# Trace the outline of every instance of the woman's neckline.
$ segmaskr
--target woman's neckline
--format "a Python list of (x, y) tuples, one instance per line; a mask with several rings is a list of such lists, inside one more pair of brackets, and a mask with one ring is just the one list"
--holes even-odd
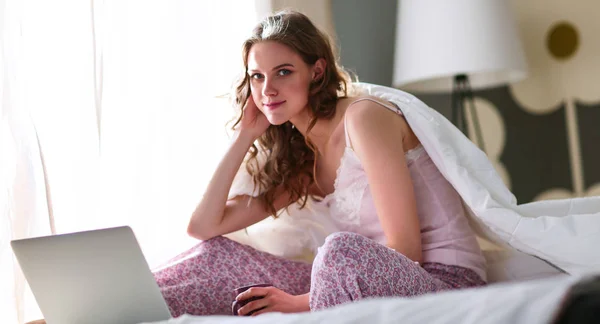
[[(341, 172), (345, 164), (345, 159), (348, 159), (347, 155), (352, 155), (360, 164), (360, 161), (354, 150), (349, 146), (345, 146), (338, 168), (336, 170), (336, 175), (334, 181), (334, 190), (330, 193), (324, 196), (319, 203), (327, 202), (333, 198), (338, 189), (338, 184)], [(411, 149), (405, 152), (405, 156), (407, 159), (407, 163), (415, 160), (421, 155), (419, 151), (424, 151), (424, 148), (422, 144), (418, 144), (418, 145)]]
[[(362, 165), (356, 153), (348, 142), (345, 122), (345, 116), (349, 105), (363, 97), (361, 96), (354, 97), (346, 97), (341, 100), (349, 100), (345, 104), (344, 111), (339, 122), (338, 127), (341, 127), (341, 133), (344, 134), (344, 149), (337, 168), (335, 172), (334, 187), (332, 192), (323, 196), (320, 201), (330, 200), (338, 190), (338, 184), (341, 171), (345, 164), (345, 160), (348, 158), (347, 155), (351, 155)], [(417, 158), (419, 154), (414, 153), (423, 146), (420, 142), (418, 145), (405, 152), (405, 156), (408, 161), (414, 159), (410, 156), (416, 155)], [(364, 100), (374, 101), (391, 110), (389, 106), (373, 98), (365, 98)], [(387, 101), (392, 105), (396, 107), (399, 112), (400, 108), (393, 102)], [(351, 154), (347, 154), (349, 150)], [(395, 109), (394, 112), (398, 112)]]

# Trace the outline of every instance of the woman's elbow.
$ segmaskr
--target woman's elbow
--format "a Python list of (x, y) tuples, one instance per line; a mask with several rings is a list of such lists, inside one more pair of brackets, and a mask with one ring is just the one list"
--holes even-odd
[(187, 229), (187, 233), (190, 237), (197, 238), (198, 234), (196, 232), (194, 224), (191, 221), (188, 225)]
[(199, 240), (207, 240), (215, 236), (217, 235), (211, 235), (205, 231), (200, 230), (203, 226), (199, 224), (197, 224), (192, 221), (189, 222), (187, 229), (187, 233), (189, 236)]

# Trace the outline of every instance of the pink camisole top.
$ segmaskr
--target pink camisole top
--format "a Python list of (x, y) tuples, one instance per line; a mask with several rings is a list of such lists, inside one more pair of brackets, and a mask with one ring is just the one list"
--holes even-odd
[[(486, 281), (485, 261), (474, 233), (468, 223), (465, 210), (460, 196), (440, 172), (422, 145), (420, 145), (406, 153), (406, 160), (414, 188), (421, 233), (423, 262), (433, 262), (464, 267), (474, 270), (482, 279)], [(385, 245), (386, 239), (378, 217), (365, 172), (359, 159), (351, 147), (344, 117), (344, 129), (346, 136), (346, 147), (336, 174), (334, 192), (326, 196), (319, 204), (325, 204), (330, 213), (331, 220), (339, 230), (358, 233)], [(361, 98), (349, 104), (348, 109), (356, 102), (363, 100), (370, 100), (402, 116), (402, 111), (398, 107), (384, 104), (371, 98)]]

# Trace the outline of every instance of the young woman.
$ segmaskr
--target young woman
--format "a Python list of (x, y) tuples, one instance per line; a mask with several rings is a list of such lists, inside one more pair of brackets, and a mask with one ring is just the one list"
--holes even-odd
[[(192, 249), (172, 260), (175, 264), (154, 273), (174, 317), (183, 314), (230, 314), (232, 301), (261, 297), (239, 309), (239, 315), (317, 310), (369, 297), (409, 296), (444, 290), (485, 285), (485, 263), (474, 235), (468, 224), (460, 197), (435, 166), (397, 107), (379, 98), (364, 96), (349, 96), (350, 80), (346, 72), (338, 65), (329, 41), (304, 15), (294, 12), (281, 12), (263, 20), (244, 43), (242, 54), (245, 71), (235, 90), (235, 102), (242, 110), (235, 127), (235, 136), (190, 220), (188, 234), (203, 241)], [(304, 204), (310, 199), (329, 208), (328, 215), (341, 231), (328, 236), (311, 264), (283, 259), (235, 242), (221, 236), (249, 226), (296, 202)], [(227, 200), (235, 175), (249, 152), (247, 168), (262, 193), (258, 196), (240, 195)], [(252, 288), (237, 296), (233, 292), (235, 287), (267, 282), (273, 287)], [(267, 161), (258, 167), (255, 162), (259, 151), (267, 153)]]

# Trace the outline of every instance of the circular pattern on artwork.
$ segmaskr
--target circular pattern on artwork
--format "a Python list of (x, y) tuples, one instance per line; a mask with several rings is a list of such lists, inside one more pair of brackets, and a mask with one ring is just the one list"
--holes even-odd
[(566, 60), (572, 57), (576, 52), (579, 47), (579, 34), (575, 27), (571, 23), (564, 21), (552, 25), (547, 35), (546, 42), (547, 47), (551, 55), (555, 58), (561, 60)]
[[(545, 0), (511, 0), (523, 48), (526, 55), (529, 69), (528, 78), (510, 85), (510, 89), (515, 99), (524, 110), (532, 114), (540, 115), (554, 112), (562, 107), (562, 103), (573, 98), (587, 102), (597, 102), (600, 98), (600, 82), (597, 82), (597, 77), (600, 73), (600, 65), (596, 63), (600, 53), (600, 39), (597, 34), (600, 29), (600, 21), (597, 17), (598, 1), (583, 1), (574, 6), (566, 1), (549, 3)], [(539, 10), (544, 7), (548, 10)]]

